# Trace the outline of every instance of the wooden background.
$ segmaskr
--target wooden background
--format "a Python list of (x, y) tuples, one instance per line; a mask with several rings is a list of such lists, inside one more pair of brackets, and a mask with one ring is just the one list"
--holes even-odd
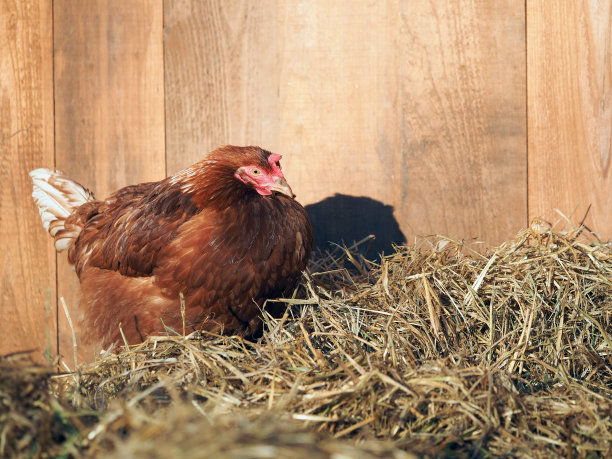
[(389, 240), (412, 242), (414, 235), (436, 233), (461, 238), (477, 237), (493, 245), (511, 237), (535, 216), (557, 220), (556, 207), (578, 222), (591, 204), (586, 223), (604, 239), (612, 238), (612, 180), (610, 176), (612, 115), (612, 0), (439, 0), (324, 1), (270, 0), (235, 1), (157, 0), (0, 0), (0, 312), (0, 353), (32, 348), (40, 359), (46, 349), (52, 355), (71, 355), (70, 333), (58, 298), (62, 296), (75, 316), (77, 282), (62, 254), (56, 257), (30, 197), (31, 185), (27, 172), (35, 167), (57, 167), (91, 188), (99, 198), (126, 184), (159, 179), (199, 160), (207, 151), (224, 144), (256, 144), (284, 155), (284, 172), (302, 204), (308, 205), (323, 240), (364, 236), (373, 230)]

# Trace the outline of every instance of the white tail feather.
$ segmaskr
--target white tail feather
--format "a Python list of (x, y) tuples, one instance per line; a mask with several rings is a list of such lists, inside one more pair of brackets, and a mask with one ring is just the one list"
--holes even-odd
[[(71, 180), (60, 172), (55, 172), (48, 169), (40, 168), (29, 172), (33, 182), (33, 198), (38, 208), (44, 228), (54, 237), (61, 231), (65, 230), (65, 220), (74, 210), (83, 204), (94, 199), (93, 195), (79, 184)], [(80, 231), (66, 232), (56, 239), (55, 246), (58, 251), (67, 250)]]

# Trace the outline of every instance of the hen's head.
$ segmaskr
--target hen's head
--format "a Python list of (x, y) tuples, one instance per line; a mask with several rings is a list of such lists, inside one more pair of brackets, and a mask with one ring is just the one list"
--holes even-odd
[(275, 154), (257, 147), (250, 146), (246, 147), (226, 146), (210, 152), (206, 159), (189, 168), (182, 171), (170, 178), (171, 183), (180, 184), (182, 191), (198, 195), (196, 199), (209, 200), (218, 198), (227, 200), (242, 194), (256, 193), (265, 197), (272, 197), (278, 194), (291, 198), (295, 197), (283, 174), (280, 164), (281, 155)]
[(281, 155), (272, 153), (256, 148), (253, 154), (248, 155), (239, 163), (244, 165), (239, 166), (234, 173), (234, 177), (247, 186), (252, 188), (258, 193), (263, 196), (268, 196), (276, 192), (283, 194), (291, 198), (295, 197), (282, 172), (280, 164)]

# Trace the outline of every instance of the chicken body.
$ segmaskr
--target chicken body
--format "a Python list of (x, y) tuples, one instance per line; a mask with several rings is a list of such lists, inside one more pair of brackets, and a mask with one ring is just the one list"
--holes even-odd
[[(149, 335), (163, 333), (169, 328), (181, 333), (184, 325), (187, 333), (199, 329), (212, 332), (249, 336), (257, 330), (261, 322), (261, 307), (265, 299), (277, 297), (294, 284), (306, 266), (312, 247), (312, 228), (306, 211), (295, 199), (280, 169), (279, 156), (256, 147), (239, 147), (227, 146), (211, 152), (206, 159), (164, 180), (122, 188), (104, 201), (98, 201), (85, 189), (61, 175), (48, 171), (48, 177), (39, 170), (31, 172), (34, 182), (34, 196), (46, 227), (54, 237), (57, 250), (67, 249), (69, 262), (73, 263), (81, 284), (82, 329), (92, 342), (105, 349), (114, 343), (122, 343), (121, 330), (130, 344), (141, 342)], [(52, 202), (59, 203), (60, 211), (47, 204), (50, 186)], [(184, 315), (181, 310), (181, 294), (184, 299)]]

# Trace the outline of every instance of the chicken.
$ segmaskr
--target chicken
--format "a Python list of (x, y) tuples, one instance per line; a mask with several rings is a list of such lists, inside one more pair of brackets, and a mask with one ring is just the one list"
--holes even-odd
[(129, 344), (141, 342), (149, 335), (163, 333), (169, 328), (179, 333), (197, 330), (244, 336), (250, 336), (258, 330), (262, 321), (260, 309), (266, 299), (277, 297), (294, 285), (306, 266), (313, 244), (311, 223), (305, 210), (296, 200), (280, 168), (281, 156), (256, 147), (225, 146), (210, 153), (204, 160), (161, 181), (128, 186), (117, 191), (104, 201), (95, 200), (91, 192), (62, 174), (46, 169), (36, 169), (30, 173), (34, 185), (33, 198), (38, 207), (44, 226), (55, 239), (55, 246), (58, 251), (66, 250), (80, 281), (82, 322), (81, 329), (87, 342), (105, 349), (115, 343), (123, 344), (122, 331)]

